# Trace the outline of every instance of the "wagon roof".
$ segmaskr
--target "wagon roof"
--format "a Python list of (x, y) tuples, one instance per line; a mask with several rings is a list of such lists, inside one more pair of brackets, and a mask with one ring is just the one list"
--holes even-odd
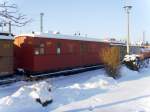
[(101, 42), (109, 43), (106, 41), (101, 39), (91, 38), (81, 36), (71, 35), (56, 34), (46, 33), (41, 33), (39, 34), (22, 34), (14, 37), (26, 36), (33, 37), (48, 38), (62, 39), (73, 40), (90, 41)]

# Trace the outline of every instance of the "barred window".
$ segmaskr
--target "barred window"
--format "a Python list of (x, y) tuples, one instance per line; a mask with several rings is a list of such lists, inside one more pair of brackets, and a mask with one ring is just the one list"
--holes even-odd
[(62, 46), (60, 42), (58, 42), (56, 46), (56, 52), (58, 55), (61, 54), (61, 46)]

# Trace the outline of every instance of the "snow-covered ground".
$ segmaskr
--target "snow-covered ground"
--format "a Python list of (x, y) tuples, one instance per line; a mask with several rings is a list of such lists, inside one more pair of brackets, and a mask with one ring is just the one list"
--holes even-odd
[[(71, 76), (56, 78), (46, 80), (47, 83), (43, 82), (40, 84), (52, 85), (52, 93), (53, 103), (49, 104), (49, 105), (44, 107), (34, 100), (33, 94), (31, 96), (31, 91), (25, 92), (22, 97), (21, 97), (15, 93), (20, 93), (20, 89), (26, 87), (30, 88), (35, 86), (32, 86), (40, 83), (38, 82), (18, 82), (18, 83), (3, 87), (0, 87), (0, 112), (57, 112), (92, 112), (90, 111), (97, 112), (150, 112), (150, 85), (149, 87), (150, 81), (150, 67), (144, 69), (139, 72), (132, 71), (126, 68), (127, 67), (122, 67), (121, 72), (122, 76), (120, 79), (116, 80), (106, 76), (103, 69), (86, 72)], [(40, 88), (43, 92), (48, 90)], [(46, 95), (47, 99), (51, 97), (50, 95)], [(14, 93), (16, 97), (14, 99)], [(43, 87), (42, 85), (38, 88)], [(31, 90), (34, 91), (35, 89)]]

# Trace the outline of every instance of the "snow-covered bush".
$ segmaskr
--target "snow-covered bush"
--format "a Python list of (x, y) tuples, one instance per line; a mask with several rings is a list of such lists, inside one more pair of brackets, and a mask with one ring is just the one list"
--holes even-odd
[(112, 47), (108, 49), (104, 49), (101, 56), (103, 63), (104, 61), (105, 69), (106, 73), (110, 76), (114, 78), (118, 78), (120, 75), (119, 76), (120, 61), (120, 56), (119, 51), (120, 51), (118, 47)]

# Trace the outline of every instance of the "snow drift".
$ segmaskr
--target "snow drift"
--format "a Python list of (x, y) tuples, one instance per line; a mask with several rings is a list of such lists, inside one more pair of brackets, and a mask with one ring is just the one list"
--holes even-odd
[(24, 86), (20, 88), (20, 89), (10, 96), (5, 97), (0, 100), (0, 111), (4, 112), (8, 112), (9, 109), (9, 112), (22, 112), (24, 109), (26, 112), (35, 111), (44, 111), (44, 108), (41, 107), (48, 105), (47, 104), (52, 102), (51, 91), (51, 85), (46, 82), (40, 82), (33, 85), (29, 86)]
[[(11, 94), (5, 87), (0, 89), (1, 90), (0, 95), (5, 96), (2, 94), (11, 95), (0, 99), (0, 112), (67, 112), (65, 111), (72, 112), (88, 112), (92, 111), (99, 112), (149, 112), (150, 103), (150, 88), (149, 84), (150, 80), (150, 68), (144, 68), (138, 72), (130, 70), (126, 66), (122, 66), (120, 72), (122, 77), (116, 80), (106, 75), (104, 69), (98, 70), (90, 71), (70, 76), (55, 78), (51, 79), (47, 79), (48, 83), (44, 82), (37, 83), (33, 85), (29, 86), (23, 86), (24, 84), (20, 84), (20, 86), (15, 87), (13, 84), (11, 89), (10, 86)], [(48, 101), (52, 101), (53, 97), (53, 103), (52, 103), (45, 107), (40, 103)], [(51, 86), (49, 83), (50, 81), (52, 85), (52, 97), (50, 92)], [(19, 91), (14, 93), (14, 88)], [(29, 83), (24, 83), (27, 84), (29, 85)], [(21, 86), (23, 87), (18, 89)], [(9, 94), (4, 93), (8, 92)], [(38, 99), (38, 103), (37, 100), (35, 100)]]
[(78, 84), (78, 83), (72, 85), (66, 88), (75, 89), (83, 90), (94, 89), (107, 89), (112, 86), (116, 85), (116, 81), (111, 77), (99, 76), (95, 76), (97, 77), (93, 77), (88, 80), (82, 84)]

